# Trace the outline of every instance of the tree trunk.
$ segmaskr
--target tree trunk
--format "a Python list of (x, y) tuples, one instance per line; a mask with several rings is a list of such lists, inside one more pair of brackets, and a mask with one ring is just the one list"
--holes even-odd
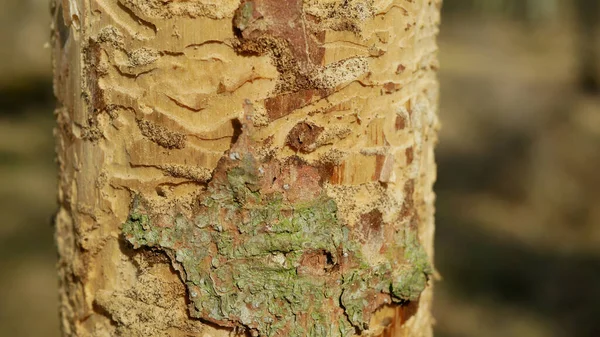
[(349, 336), (430, 336), (433, 218), (435, 166), (433, 156), (437, 124), (436, 37), (441, 0), (253, 0), (54, 0), (54, 86), (58, 98), (56, 138), (60, 175), (56, 238), (59, 252), (60, 308), (64, 333), (69, 336)]

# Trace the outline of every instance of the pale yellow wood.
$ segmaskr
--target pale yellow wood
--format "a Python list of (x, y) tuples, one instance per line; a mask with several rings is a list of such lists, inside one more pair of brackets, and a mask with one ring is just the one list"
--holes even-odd
[[(433, 215), (435, 168), (433, 149), (436, 141), (438, 96), (436, 42), (439, 20), (440, 0), (351, 0), (341, 7), (342, 1), (322, 0), (287, 1), (301, 7), (302, 27), (291, 28), (294, 35), (313, 28), (318, 23), (325, 32), (318, 42), (312, 36), (297, 37), (307, 45), (290, 47), (295, 64), (280, 66), (270, 53), (240, 54), (239, 38), (234, 30), (236, 12), (241, 5), (239, 0), (54, 0), (54, 42), (55, 93), (58, 99), (56, 136), (60, 178), (56, 237), (59, 252), (60, 294), (62, 325), (66, 336), (228, 336), (231, 331), (189, 317), (186, 288), (164, 254), (135, 252), (122, 238), (121, 227), (128, 216), (133, 194), (140, 194), (153, 201), (157, 208), (189, 202), (201, 192), (237, 135), (237, 120), (243, 119), (248, 101), (252, 104), (253, 141), (267, 146), (277, 161), (296, 155), (309, 163), (331, 164), (334, 172), (322, 188), (338, 204), (340, 222), (355, 229), (362, 215), (374, 209), (381, 211), (384, 223), (397, 231), (416, 223), (418, 238), (431, 260), (433, 256)], [(405, 309), (384, 308), (374, 315), (365, 336), (432, 336), (431, 280), (412, 316)], [(310, 123), (323, 128), (303, 153), (289, 145), (291, 130), (300, 123)], [(366, 241), (361, 252), (375, 263), (383, 257), (377, 252), (382, 243)], [(417, 220), (395, 221), (408, 203)], [(270, 104), (288, 104), (289, 109), (273, 108)], [(299, 76), (313, 87), (303, 88)], [(315, 42), (320, 54), (308, 49)]]

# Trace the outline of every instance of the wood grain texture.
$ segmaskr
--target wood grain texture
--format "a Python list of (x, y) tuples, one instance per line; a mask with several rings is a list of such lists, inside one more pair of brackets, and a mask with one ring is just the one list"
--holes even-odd
[[(403, 230), (413, 230), (431, 262), (433, 255), (433, 213), (435, 169), (433, 150), (436, 141), (438, 92), (436, 42), (439, 20), (440, 0), (304, 0), (284, 1), (188, 0), (53, 0), (54, 27), (65, 26), (69, 33), (54, 31), (54, 88), (58, 99), (56, 136), (60, 177), (56, 237), (59, 253), (60, 293), (62, 325), (66, 336), (225, 336), (241, 333), (265, 333), (237, 323), (228, 325), (190, 317), (190, 295), (179, 264), (159, 249), (134, 250), (122, 235), (122, 225), (129, 218), (134, 195), (140, 195), (152, 205), (153, 214), (172, 214), (173, 208), (190, 217), (200, 195), (204, 195), (225, 161), (235, 162), (244, 151), (286, 166), (292, 158), (319, 170), (319, 188), (337, 204), (337, 220), (350, 230), (351, 239), (360, 243), (360, 255), (373, 266), (391, 259), (382, 253)], [(364, 336), (431, 336), (431, 279), (419, 298), (401, 305), (390, 291), (381, 294), (387, 301), (368, 306), (369, 326), (352, 330)], [(290, 188), (270, 187), (290, 198), (303, 198), (312, 186), (309, 172), (297, 174), (286, 173)], [(325, 263), (322, 256), (308, 254), (302, 259), (308, 267)], [(332, 314), (344, 318), (344, 307)], [(251, 139), (251, 147), (243, 148), (245, 138)], [(402, 264), (402, 257), (390, 258)]]

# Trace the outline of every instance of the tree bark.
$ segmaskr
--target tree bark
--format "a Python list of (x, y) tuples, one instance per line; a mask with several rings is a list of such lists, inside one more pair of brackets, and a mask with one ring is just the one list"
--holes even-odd
[(431, 336), (433, 210), (435, 169), (433, 149), (436, 139), (438, 97), (436, 43), (441, 0), (253, 0), (53, 0), (54, 89), (58, 99), (56, 137), (60, 174), (56, 237), (59, 252), (60, 310), (64, 335), (71, 336), (377, 336)]

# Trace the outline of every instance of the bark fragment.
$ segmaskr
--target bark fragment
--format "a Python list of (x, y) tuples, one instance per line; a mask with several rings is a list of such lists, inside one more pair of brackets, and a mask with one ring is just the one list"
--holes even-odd
[(339, 221), (336, 202), (327, 195), (323, 188), (323, 171), (297, 158), (282, 162), (270, 157), (262, 157), (256, 152), (250, 122), (245, 122), (238, 140), (221, 160), (210, 180), (207, 191), (191, 204), (192, 214), (186, 216), (176, 210), (178, 206), (166, 213), (155, 213), (152, 206), (140, 196), (134, 200), (129, 218), (123, 227), (124, 236), (135, 248), (148, 247), (165, 251), (185, 282), (193, 307), (190, 315), (227, 327), (241, 327), (262, 336), (346, 336), (356, 329), (365, 330), (374, 311), (382, 305), (418, 299), (432, 271), (425, 253), (413, 234), (406, 232), (395, 241), (380, 248), (382, 255), (404, 254), (407, 263), (391, 258), (384, 263), (372, 264), (366, 260), (360, 248), (359, 237), (371, 241), (384, 225), (380, 211), (374, 210), (362, 217), (368, 233), (357, 233)]
[(312, 123), (300, 122), (293, 127), (290, 131), (287, 138), (287, 143), (290, 147), (296, 151), (311, 152), (315, 150), (317, 144), (316, 142), (319, 137), (325, 128), (321, 127)]

